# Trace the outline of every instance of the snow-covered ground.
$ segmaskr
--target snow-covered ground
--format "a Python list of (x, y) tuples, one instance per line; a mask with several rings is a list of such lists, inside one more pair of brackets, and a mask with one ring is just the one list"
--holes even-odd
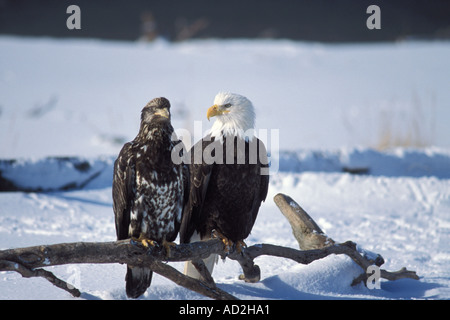
[[(385, 258), (384, 268), (393, 272), (404, 266), (417, 272), (421, 280), (381, 281), (381, 289), (369, 289), (362, 285), (351, 287), (350, 282), (362, 271), (346, 256), (330, 256), (306, 266), (282, 258), (262, 257), (255, 259), (262, 272), (261, 282), (249, 285), (236, 279), (241, 269), (236, 261), (219, 261), (213, 275), (219, 287), (243, 299), (450, 299), (450, 129), (450, 92), (448, 88), (450, 69), (450, 42), (421, 42), (367, 45), (328, 45), (282, 41), (196, 41), (174, 44), (158, 41), (152, 44), (0, 37), (0, 160), (0, 176), (31, 192), (0, 192), (0, 249), (74, 241), (110, 241), (115, 239), (111, 192), (112, 164), (122, 144), (137, 134), (140, 109), (153, 97), (165, 96), (171, 101), (174, 128), (191, 130), (195, 141), (210, 127), (204, 116), (218, 90), (228, 90), (247, 95), (257, 107), (257, 128), (277, 131), (281, 140), (271, 148), (273, 171), (268, 195), (247, 244), (270, 243), (298, 248), (289, 225), (271, 199), (279, 192), (289, 194), (313, 217), (327, 234), (337, 241), (351, 240)], [(126, 299), (124, 284), (125, 267), (121, 265), (74, 265), (49, 268), (52, 272), (81, 288), (83, 299)], [(0, 272), (0, 299), (73, 299), (70, 295), (42, 279), (23, 279), (19, 274)], [(420, 131), (419, 138), (435, 146), (423, 149), (397, 148), (382, 152), (367, 148), (376, 145), (389, 120), (399, 132)], [(155, 274), (151, 287), (141, 299), (204, 299)], [(348, 169), (366, 169), (363, 175), (347, 174)], [(181, 270), (183, 264), (172, 264)], [(32, 192), (39, 188), (47, 192)]]

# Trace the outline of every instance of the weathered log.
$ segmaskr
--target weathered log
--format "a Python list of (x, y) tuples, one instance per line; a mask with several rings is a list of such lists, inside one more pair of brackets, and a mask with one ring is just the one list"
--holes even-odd
[(70, 286), (50, 273), (42, 273), (46, 270), (36, 272), (36, 268), (68, 264), (90, 263), (97, 264), (113, 263), (130, 264), (137, 266), (143, 265), (147, 266), (157, 273), (171, 280), (179, 285), (214, 299), (229, 300), (237, 298), (209, 283), (196, 280), (186, 276), (162, 261), (185, 261), (190, 260), (194, 257), (203, 258), (209, 256), (209, 251), (223, 252), (223, 244), (219, 239), (206, 243), (196, 243), (181, 245), (171, 248), (170, 257), (167, 257), (164, 249), (159, 247), (147, 249), (131, 240), (123, 240), (114, 242), (94, 243), (87, 242), (65, 243), (4, 250), (0, 252), (0, 271), (16, 271), (26, 277), (31, 276), (42, 276), (59, 287), (66, 290), (75, 296), (79, 296), (78, 290), (67, 290)]
[(335, 241), (327, 236), (301, 206), (290, 197), (280, 193), (274, 197), (274, 201), (291, 225), (294, 236), (298, 242), (301, 250), (317, 249), (333, 245)]
[[(300, 249), (304, 250), (319, 249), (330, 247), (334, 251), (333, 247), (336, 243), (333, 239), (327, 236), (301, 206), (290, 197), (280, 193), (274, 196), (274, 201), (292, 226), (293, 233), (299, 244)], [(343, 252), (351, 258), (363, 269), (363, 273), (352, 281), (352, 286), (356, 285), (361, 282), (365, 284), (370, 273), (368, 273), (368, 267), (374, 265), (378, 267), (385, 263), (382, 256), (357, 247), (353, 242), (346, 242), (347, 246), (351, 244), (351, 250)], [(406, 278), (418, 280), (419, 278), (415, 272), (403, 268), (395, 272), (390, 272), (380, 268), (380, 277), (391, 281)], [(310, 251), (311, 255), (314, 252)], [(322, 250), (321, 254), (325, 253)]]
[[(244, 272), (239, 278), (248, 282), (256, 282), (260, 280), (260, 269), (253, 260), (262, 255), (267, 255), (288, 258), (302, 264), (307, 264), (332, 254), (344, 254), (348, 256), (363, 269), (363, 273), (353, 281), (353, 285), (365, 280), (368, 276), (367, 271), (369, 266), (375, 265), (379, 267), (384, 261), (380, 255), (371, 256), (357, 249), (356, 244), (351, 241), (339, 244), (327, 236), (323, 232), (310, 216), (291, 198), (282, 194), (277, 194), (274, 199), (291, 224), (294, 234), (298, 241), (301, 248), (306, 250), (301, 250), (268, 244), (256, 244), (245, 248), (240, 252), (232, 251), (225, 254), (223, 242), (218, 238), (186, 244), (181, 244), (171, 247), (169, 257), (162, 246), (158, 247), (145, 248), (132, 240), (124, 240), (112, 242), (94, 243), (84, 242), (66, 243), (11, 249), (0, 251), (0, 271), (15, 271), (26, 277), (43, 277), (55, 285), (67, 291), (75, 296), (79, 296), (80, 292), (62, 280), (55, 277), (52, 273), (39, 268), (58, 265), (86, 263), (97, 264), (112, 263), (129, 264), (137, 266), (147, 266), (157, 273), (171, 280), (179, 285), (214, 299), (235, 299), (237, 298), (217, 287), (208, 271), (200, 261), (212, 254), (217, 254), (239, 262)], [(194, 260), (205, 281), (201, 281), (187, 277), (166, 263), (170, 262)], [(395, 273), (380, 269), (380, 277), (389, 280), (395, 280), (403, 278), (419, 279), (416, 273), (403, 268)]]
[(42, 269), (30, 269), (25, 267), (21, 264), (17, 262), (14, 262), (6, 260), (0, 260), (0, 271), (14, 271), (20, 273), (23, 277), (27, 278), (36, 277), (43, 277), (54, 285), (62, 289), (67, 291), (75, 297), (80, 297), (81, 295), (80, 291), (76, 288), (72, 286), (64, 281), (58, 278), (52, 273), (46, 270)]

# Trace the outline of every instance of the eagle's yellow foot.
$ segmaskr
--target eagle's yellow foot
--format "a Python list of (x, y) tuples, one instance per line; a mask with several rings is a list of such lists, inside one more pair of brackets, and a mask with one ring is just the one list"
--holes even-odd
[(244, 248), (248, 248), (247, 247), (246, 243), (242, 240), (240, 240), (235, 243), (236, 249), (236, 251), (240, 254)]
[(137, 242), (137, 243), (141, 243), (145, 248), (149, 248), (150, 246), (154, 247), (158, 246), (157, 242), (151, 239), (149, 239), (142, 235), (140, 235), (139, 238), (133, 237), (132, 236), (131, 240)]
[(171, 247), (175, 247), (177, 244), (174, 242), (169, 242), (165, 240), (164, 239), (162, 244), (166, 251), (166, 257), (170, 257), (171, 255)]
[(148, 239), (142, 239), (141, 242), (144, 246), (144, 247), (148, 248), (148, 247), (152, 246), (154, 247), (158, 245), (154, 240)]
[(227, 238), (220, 232), (217, 230), (213, 230), (212, 233), (213, 238), (218, 238), (224, 243), (225, 247), (225, 254), (227, 254), (228, 255), (233, 247), (233, 242)]

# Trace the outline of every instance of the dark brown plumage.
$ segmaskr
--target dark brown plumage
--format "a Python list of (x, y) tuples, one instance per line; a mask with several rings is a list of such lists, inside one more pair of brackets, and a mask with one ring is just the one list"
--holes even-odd
[[(210, 134), (194, 145), (188, 154), (190, 174), (190, 186), (189, 199), (184, 208), (182, 223), (180, 230), (180, 242), (186, 243), (210, 238), (213, 230), (218, 231), (225, 239), (226, 243), (229, 239), (235, 244), (240, 243), (249, 236), (254, 224), (261, 204), (266, 198), (269, 184), (267, 153), (264, 144), (250, 132), (245, 131), (253, 129), (254, 121), (253, 105), (246, 97), (229, 93), (219, 93), (214, 100), (215, 104), (207, 111), (207, 117), (217, 117)], [(195, 278), (200, 277), (191, 264), (187, 262), (184, 273)], [(211, 257), (204, 261), (211, 273), (216, 257)]]
[[(175, 165), (171, 158), (172, 151), (177, 143), (182, 143), (172, 138), (173, 130), (170, 120), (170, 102), (164, 98), (157, 98), (152, 100), (142, 109), (140, 130), (135, 139), (123, 146), (114, 165), (113, 188), (113, 202), (117, 239), (137, 238), (154, 240), (159, 243), (174, 241), (177, 236), (181, 221), (187, 177), (187, 171), (183, 169), (183, 165)], [(126, 292), (129, 297), (136, 298), (143, 294), (150, 285), (152, 276), (152, 272), (149, 268), (128, 266), (126, 278)]]
[[(269, 176), (261, 173), (261, 169), (268, 167), (265, 147), (261, 140), (254, 137), (252, 142), (244, 141), (238, 142), (239, 137), (225, 137), (223, 143), (208, 135), (191, 149), (189, 156), (191, 157), (190, 174), (190, 196), (184, 210), (182, 226), (180, 230), (180, 241), (188, 244), (195, 231), (199, 233), (201, 239), (209, 238), (212, 230), (216, 229), (231, 241), (235, 242), (246, 239), (253, 228), (261, 203), (267, 196)], [(199, 164), (194, 163), (195, 148), (202, 151), (208, 148), (214, 152), (223, 147), (223, 155), (222, 164), (208, 164), (203, 161)], [(263, 162), (259, 157), (257, 162), (251, 163), (249, 156), (250, 143), (257, 147), (253, 149), (259, 155), (263, 155)], [(245, 147), (245, 163), (239, 165), (237, 157), (239, 144)], [(233, 140), (233, 159), (232, 163), (227, 164), (226, 154), (231, 151), (226, 149), (231, 143), (229, 139)]]

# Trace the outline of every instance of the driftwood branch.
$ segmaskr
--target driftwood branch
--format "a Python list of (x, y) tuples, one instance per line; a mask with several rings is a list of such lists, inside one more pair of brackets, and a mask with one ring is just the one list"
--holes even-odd
[[(195, 243), (184, 245), (178, 245), (170, 250), (171, 256), (167, 257), (165, 251), (159, 247), (147, 249), (131, 240), (123, 240), (114, 242), (94, 243), (85, 242), (67, 243), (5, 250), (0, 252), (0, 271), (16, 271), (25, 276), (33, 274), (37, 268), (68, 264), (90, 263), (97, 264), (113, 263), (130, 264), (137, 266), (147, 266), (157, 273), (171, 280), (179, 285), (214, 299), (229, 300), (237, 298), (209, 283), (196, 280), (184, 275), (163, 261), (187, 261), (194, 257), (205, 258), (209, 256), (209, 251), (218, 252), (223, 252), (223, 243), (217, 239), (208, 243)], [(75, 296), (79, 296), (78, 292), (66, 290)], [(63, 289), (70, 286), (64, 286), (64, 282), (58, 278)], [(14, 267), (16, 264), (21, 266), (20, 270)], [(33, 276), (44, 276), (40, 273)]]
[(325, 234), (315, 222), (298, 203), (288, 196), (280, 193), (274, 197), (274, 201), (291, 225), (294, 236), (298, 242), (301, 250), (317, 249), (333, 245), (335, 242)]
[[(262, 255), (267, 255), (288, 258), (302, 264), (307, 264), (332, 254), (344, 254), (348, 256), (363, 269), (362, 275), (354, 280), (353, 285), (367, 279), (366, 269), (372, 265), (380, 265), (385, 262), (380, 255), (369, 255), (357, 249), (356, 243), (348, 242), (338, 244), (332, 239), (326, 236), (310, 216), (293, 200), (286, 195), (278, 194), (274, 199), (280, 209), (290, 222), (295, 236), (299, 243), (301, 250), (268, 244), (258, 244), (245, 248), (239, 253), (235, 251), (225, 255), (223, 242), (219, 239), (214, 239), (186, 244), (180, 244), (171, 248), (169, 257), (162, 247), (145, 248), (131, 240), (124, 240), (112, 242), (94, 243), (85, 242), (67, 243), (12, 249), (0, 251), (0, 271), (15, 271), (26, 277), (43, 277), (55, 285), (67, 291), (75, 296), (80, 296), (80, 292), (62, 280), (58, 279), (51, 273), (41, 268), (50, 266), (85, 263), (97, 264), (112, 263), (129, 264), (137, 266), (147, 266), (157, 273), (171, 280), (179, 285), (213, 299), (235, 299), (237, 298), (217, 287), (214, 281), (201, 260), (212, 254), (218, 254), (239, 262), (243, 270), (243, 274), (239, 278), (247, 282), (256, 282), (261, 279), (260, 270), (253, 260)], [(193, 261), (205, 281), (201, 281), (185, 276), (167, 263), (177, 261)], [(396, 272), (381, 270), (380, 277), (390, 280), (405, 278), (419, 279), (416, 274), (404, 268)]]
[[(280, 210), (290, 223), (292, 228), (294, 237), (298, 240), (299, 246), (302, 250), (329, 248), (334, 250), (336, 242), (325, 234), (315, 222), (298, 203), (288, 196), (280, 193), (273, 198)], [(353, 242), (346, 242), (349, 249), (342, 253), (347, 255), (362, 268), (364, 272), (352, 282), (352, 286), (364, 281), (366, 283), (367, 278), (370, 274), (367, 271), (370, 265), (374, 265), (378, 267), (385, 263), (382, 256), (378, 254), (374, 254), (365, 250), (359, 249)], [(391, 281), (405, 278), (409, 278), (418, 280), (419, 278), (415, 272), (403, 268), (398, 271), (392, 272), (380, 269), (380, 277)]]
[(71, 285), (62, 280), (58, 278), (52, 273), (46, 270), (42, 269), (30, 269), (17, 262), (14, 262), (6, 260), (0, 260), (0, 271), (14, 271), (20, 273), (23, 277), (27, 278), (36, 277), (43, 277), (56, 286), (62, 289), (67, 291), (75, 297), (79, 297), (81, 294), (79, 290)]

